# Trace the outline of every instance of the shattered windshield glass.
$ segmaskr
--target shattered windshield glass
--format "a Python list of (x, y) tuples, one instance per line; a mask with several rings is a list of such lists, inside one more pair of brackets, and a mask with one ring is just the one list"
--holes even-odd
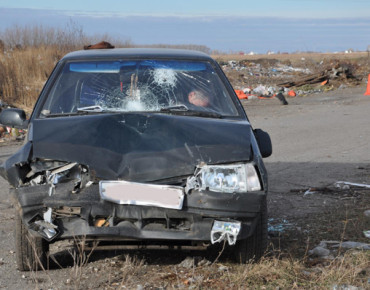
[(99, 61), (67, 62), (53, 86), (50, 92), (41, 112), (42, 116), (77, 113), (82, 112), (169, 112), (173, 113), (180, 112), (207, 112), (224, 116), (234, 116), (238, 114), (233, 102), (219, 77), (210, 63), (198, 61), (142, 60), (129, 60), (127, 61)]

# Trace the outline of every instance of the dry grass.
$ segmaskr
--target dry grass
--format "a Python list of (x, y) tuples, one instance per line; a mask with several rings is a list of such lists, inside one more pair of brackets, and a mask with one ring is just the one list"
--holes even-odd
[(269, 258), (264, 258), (258, 263), (252, 263), (244, 265), (223, 264), (217, 263), (206, 266), (195, 266), (189, 269), (182, 268), (178, 265), (154, 265), (146, 263), (142, 260), (125, 255), (120, 258), (122, 261), (109, 268), (103, 268), (109, 273), (109, 279), (99, 280), (99, 287), (110, 289), (118, 287), (130, 289), (137, 288), (140, 284), (144, 289), (155, 288), (165, 288), (169, 289), (176, 288), (209, 289), (327, 289), (349, 285), (365, 289), (369, 288), (370, 266), (370, 252), (350, 251), (330, 262), (320, 261), (311, 266), (304, 260)]
[[(159, 263), (152, 261), (146, 262), (146, 256), (145, 252), (138, 255), (131, 253), (126, 253), (102, 260), (96, 259), (89, 263), (87, 258), (93, 257), (92, 251), (85, 255), (83, 247), (77, 247), (76, 257), (80, 257), (78, 261), (74, 259), (74, 265), (66, 273), (63, 280), (54, 279), (53, 270), (47, 270), (32, 273), (32, 281), (38, 288), (46, 286), (60, 289), (66, 286), (73, 289), (171, 289), (175, 288), (208, 289), (345, 289), (350, 286), (366, 289), (370, 287), (369, 281), (370, 277), (370, 251), (351, 250), (331, 260), (310, 259), (306, 257), (301, 259), (289, 258), (282, 258), (278, 256), (262, 258), (258, 263), (238, 264), (231, 264), (227, 262), (203, 263), (202, 257), (194, 257), (192, 268), (184, 268), (174, 259), (173, 263)], [(176, 256), (176, 251), (170, 255)], [(165, 250), (164, 255), (169, 255)]]
[[(109, 35), (104, 35), (86, 36), (81, 27), (70, 21), (63, 30), (50, 27), (37, 26), (27, 27), (14, 26), (13, 28), (0, 31), (0, 99), (4, 102), (24, 109), (29, 113), (32, 109), (42, 89), (52, 70), (60, 58), (64, 56), (68, 52), (80, 49), (85, 45), (96, 43), (102, 40), (112, 41)], [(127, 47), (131, 45), (130, 41), (122, 41), (116, 44)]]
[(271, 288), (287, 288), (310, 289), (314, 288), (323, 289), (333, 288), (334, 285), (349, 285), (366, 288), (368, 284), (367, 278), (370, 274), (370, 266), (369, 262), (370, 256), (368, 252), (348, 252), (343, 257), (339, 257), (331, 262), (325, 262), (319, 263), (310, 268), (304, 261), (284, 259), (280, 260), (274, 258), (264, 260), (257, 264), (249, 264), (243, 269), (239, 265), (239, 273), (235, 274), (235, 279), (237, 285), (242, 285), (246, 288), (264, 287)]

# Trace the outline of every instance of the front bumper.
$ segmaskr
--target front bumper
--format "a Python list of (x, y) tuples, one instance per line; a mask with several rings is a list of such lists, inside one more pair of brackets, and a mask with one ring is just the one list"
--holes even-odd
[(12, 190), (13, 195), (22, 212), (22, 218), (27, 226), (37, 215), (41, 215), (50, 207), (53, 213), (53, 222), (58, 228), (59, 234), (54, 240), (74, 238), (84, 236), (89, 239), (104, 240), (136, 240), (149, 242), (170, 241), (187, 242), (191, 241), (210, 242), (210, 234), (215, 220), (228, 221), (241, 221), (241, 229), (236, 239), (245, 239), (253, 233), (261, 208), (261, 204), (266, 194), (262, 191), (237, 194), (194, 190), (185, 196), (182, 210), (168, 209), (159, 207), (131, 205), (122, 205), (102, 200), (100, 197), (98, 185), (93, 185), (76, 194), (71, 193), (72, 183), (57, 184), (56, 194), (48, 196), (49, 186), (45, 185), (18, 188)]

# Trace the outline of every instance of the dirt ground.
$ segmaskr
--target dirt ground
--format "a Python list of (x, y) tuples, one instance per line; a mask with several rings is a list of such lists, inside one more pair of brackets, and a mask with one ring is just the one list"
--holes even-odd
[[(269, 192), (270, 230), (277, 230), (276, 234), (280, 234), (280, 246), (291, 255), (301, 256), (307, 248), (311, 248), (322, 240), (336, 240), (341, 239), (368, 242), (362, 231), (370, 229), (370, 220), (364, 216), (363, 212), (370, 207), (370, 191), (353, 187), (347, 190), (340, 190), (333, 185), (338, 181), (343, 181), (370, 184), (370, 166), (369, 143), (370, 139), (367, 113), (370, 108), (370, 97), (363, 95), (365, 88), (360, 87), (350, 89), (341, 90), (288, 99), (289, 105), (283, 106), (276, 100), (258, 100), (244, 101), (244, 105), (251, 122), (255, 128), (262, 128), (270, 133), (273, 145), (273, 155), (265, 160), (269, 175)], [(306, 193), (309, 188), (312, 193)], [(278, 232), (283, 227), (283, 233)], [(271, 241), (277, 241), (274, 236)]]
[[(370, 97), (363, 95), (365, 86), (355, 88), (350, 88), (288, 99), (289, 105), (283, 107), (277, 99), (265, 100), (242, 100), (243, 105), (254, 128), (261, 128), (270, 133), (273, 145), (273, 155), (265, 160), (269, 175), (269, 228), (270, 246), (267, 255), (289, 256), (293, 258), (301, 259), (322, 240), (346, 240), (370, 243), (369, 239), (364, 237), (363, 230), (370, 230), (370, 218), (364, 216), (364, 211), (370, 208), (370, 190), (353, 187), (344, 190), (334, 187), (334, 182), (343, 181), (370, 184), (370, 128), (369, 123)], [(133, 278), (137, 289), (156, 287), (168, 288), (176, 277), (173, 271), (194, 271), (194, 269), (186, 270), (176, 267), (188, 256), (204, 256), (203, 252), (190, 251), (144, 250), (95, 251), (89, 258), (89, 263), (82, 268), (73, 266), (75, 262), (66, 242), (53, 245), (54, 256), (61, 266), (52, 265), (50, 270), (37, 273), (20, 272), (16, 269), (13, 231), (14, 225), (13, 210), (9, 197), (7, 183), (1, 178), (0, 188), (0, 288), (15, 289), (116, 288)], [(0, 145), (0, 160), (5, 160), (20, 144), (4, 143)], [(212, 281), (212, 271), (208, 271), (208, 281)], [(140, 276), (134, 275), (136, 271), (140, 271)], [(235, 288), (244, 287), (237, 284)], [(207, 283), (202, 286), (207, 289)]]

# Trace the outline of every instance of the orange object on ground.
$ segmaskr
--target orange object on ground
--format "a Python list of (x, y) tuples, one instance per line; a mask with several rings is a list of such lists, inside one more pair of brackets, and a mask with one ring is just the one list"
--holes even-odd
[(297, 96), (296, 95), (295, 91), (294, 90), (290, 90), (288, 93), (288, 96), (293, 97)]
[(328, 83), (328, 80), (326, 80), (322, 82), (321, 85), (322, 86), (323, 86)]
[(370, 73), (368, 76), (367, 88), (365, 93), (363, 94), (366, 95), (370, 95)]
[(248, 99), (248, 96), (241, 90), (235, 90), (235, 92), (237, 95), (239, 99)]

